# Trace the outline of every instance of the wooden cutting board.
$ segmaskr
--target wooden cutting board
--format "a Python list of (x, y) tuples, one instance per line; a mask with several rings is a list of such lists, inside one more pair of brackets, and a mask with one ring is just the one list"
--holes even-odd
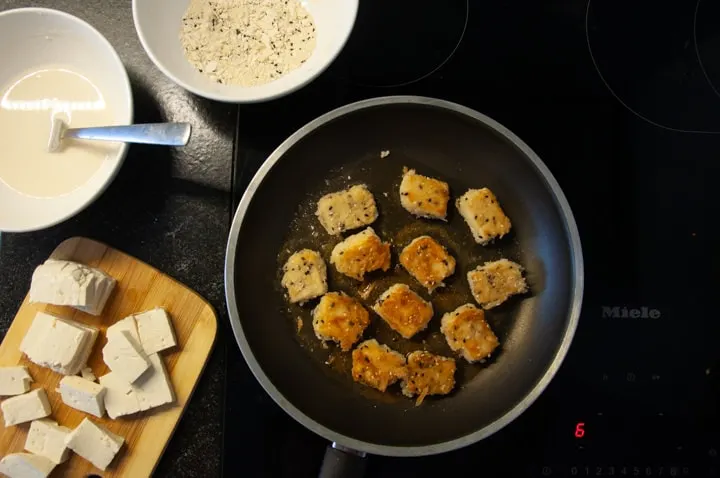
[[(109, 477), (128, 477), (137, 478), (151, 476), (187, 404), (206, 363), (214, 343), (217, 327), (217, 318), (211, 305), (193, 291), (141, 261), (93, 240), (77, 237), (66, 240), (50, 256), (55, 259), (71, 260), (99, 268), (114, 277), (118, 283), (101, 316), (97, 317), (67, 307), (32, 304), (25, 298), (0, 347), (0, 366), (27, 365), (34, 380), (33, 388), (43, 387), (46, 391), (52, 407), (52, 418), (62, 425), (74, 428), (86, 417), (125, 438), (125, 444), (108, 469), (104, 473), (79, 456), (71, 453), (71, 458), (54, 470), (52, 476), (84, 477), (93, 474)], [(102, 359), (102, 349), (106, 342), (105, 331), (107, 327), (128, 315), (156, 307), (164, 307), (171, 315), (179, 345), (161, 353), (176, 392), (176, 403), (137, 414), (112, 420), (107, 417), (101, 419), (66, 406), (56, 391), (62, 375), (31, 363), (19, 352), (19, 346), (36, 313), (41, 311), (97, 327), (101, 330), (88, 363), (97, 377), (102, 376), (109, 371)], [(23, 450), (30, 422), (10, 427), (2, 427), (0, 434), (0, 456)], [(29, 289), (30, 284), (16, 284)]]

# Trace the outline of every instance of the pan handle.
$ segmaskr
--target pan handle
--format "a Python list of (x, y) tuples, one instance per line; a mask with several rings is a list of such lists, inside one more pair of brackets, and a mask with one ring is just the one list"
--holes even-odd
[(366, 453), (348, 448), (334, 442), (332, 445), (327, 447), (321, 469), (319, 474), (319, 478), (362, 478), (365, 474), (365, 470), (367, 461), (366, 457)]

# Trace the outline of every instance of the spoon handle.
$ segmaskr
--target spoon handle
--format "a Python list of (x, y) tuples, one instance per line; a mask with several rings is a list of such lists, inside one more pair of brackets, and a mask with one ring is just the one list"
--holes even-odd
[(63, 138), (70, 138), (111, 141), (176, 146), (183, 146), (187, 144), (191, 134), (191, 125), (187, 123), (150, 123), (142, 124), (119, 126), (76, 128), (68, 129), (63, 132)]

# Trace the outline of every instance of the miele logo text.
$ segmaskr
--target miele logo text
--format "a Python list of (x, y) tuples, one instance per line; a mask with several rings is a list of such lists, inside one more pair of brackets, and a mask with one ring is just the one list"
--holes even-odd
[(614, 306), (615, 307), (607, 306), (602, 306), (602, 318), (624, 319), (628, 318), (633, 319), (657, 319), (661, 317), (661, 312), (657, 309), (647, 307), (633, 308)]

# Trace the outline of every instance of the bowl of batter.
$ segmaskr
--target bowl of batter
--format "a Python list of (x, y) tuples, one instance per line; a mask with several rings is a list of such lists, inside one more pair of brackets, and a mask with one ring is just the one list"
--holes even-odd
[(49, 227), (72, 217), (91, 203), (110, 183), (121, 166), (127, 151), (127, 144), (66, 140), (59, 151), (51, 153), (47, 149), (52, 122), (59, 117), (71, 127), (82, 127), (131, 124), (133, 112), (131, 88), (125, 68), (111, 44), (94, 28), (82, 20), (60, 11), (40, 8), (24, 8), (0, 12), (0, 44), (13, 46), (0, 50), (0, 143), (0, 231), (17, 232), (37, 230)]

